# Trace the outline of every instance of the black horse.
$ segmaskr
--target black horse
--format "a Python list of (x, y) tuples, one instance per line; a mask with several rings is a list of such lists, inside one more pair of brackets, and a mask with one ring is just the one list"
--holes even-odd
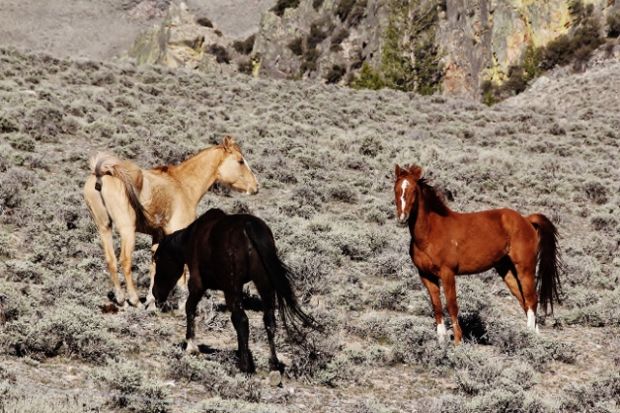
[(276, 298), (282, 321), (288, 332), (293, 327), (297, 332), (300, 324), (314, 328), (320, 328), (316, 321), (302, 310), (293, 291), (291, 270), (278, 258), (272, 232), (262, 220), (252, 215), (242, 214), (229, 215), (218, 209), (210, 209), (186, 228), (173, 233), (163, 239), (155, 253), (156, 271), (153, 288), (153, 293), (159, 307), (164, 302), (182, 274), (185, 264), (189, 269), (189, 296), (186, 304), (187, 326), (186, 338), (189, 351), (198, 349), (192, 341), (195, 336), (195, 316), (197, 305), (207, 289), (224, 291), (227, 308), (232, 312), (231, 318), (237, 333), (238, 343), (239, 367), (243, 372), (255, 372), (255, 367), (248, 343), (249, 332), (248, 319), (243, 309), (242, 298), (243, 284), (253, 280), (263, 302), (263, 317), (271, 352), (269, 364), (271, 370), (281, 370), (282, 366), (276, 355), (274, 336), (276, 330), (275, 311)]

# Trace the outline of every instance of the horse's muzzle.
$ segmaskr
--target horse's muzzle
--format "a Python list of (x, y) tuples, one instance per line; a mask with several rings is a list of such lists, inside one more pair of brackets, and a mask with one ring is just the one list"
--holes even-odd
[(404, 214), (404, 213), (397, 217), (397, 221), (400, 226), (406, 226), (408, 222), (409, 216), (408, 214)]

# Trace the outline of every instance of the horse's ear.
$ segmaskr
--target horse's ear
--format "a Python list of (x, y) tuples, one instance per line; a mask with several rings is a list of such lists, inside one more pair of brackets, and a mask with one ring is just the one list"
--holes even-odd
[(417, 182), (422, 176), (422, 169), (420, 166), (416, 165), (413, 165), (409, 167), (409, 172), (414, 178)]
[(407, 171), (400, 167), (400, 165), (396, 164), (395, 167), (395, 177), (398, 178), (404, 174)]
[(227, 135), (223, 138), (222, 145), (227, 151), (231, 151), (236, 142), (235, 142), (234, 138), (229, 135)]

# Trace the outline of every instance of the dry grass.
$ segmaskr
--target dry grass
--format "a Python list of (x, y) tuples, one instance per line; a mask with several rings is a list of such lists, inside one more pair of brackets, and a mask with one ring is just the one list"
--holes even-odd
[[(341, 412), (618, 411), (617, 341), (609, 340), (620, 332), (619, 190), (620, 72), (618, 64), (595, 68), (589, 73), (535, 83), (534, 89), (492, 108), (470, 102), (385, 91), (359, 91), (301, 82), (280, 82), (81, 61), (77, 62), (0, 50), (0, 296), (6, 323), (0, 331), (0, 411), (77, 411), (110, 410), (157, 411), (337, 411)], [(209, 300), (203, 300), (204, 319), (198, 323), (198, 340), (217, 351), (192, 358), (179, 353), (185, 318), (169, 313), (151, 313), (131, 308), (109, 315), (99, 311), (110, 288), (97, 235), (80, 195), (90, 153), (103, 148), (147, 166), (177, 161), (220, 138), (225, 132), (237, 136), (263, 187), (258, 196), (250, 197), (220, 191), (208, 194), (199, 208), (217, 206), (229, 211), (249, 210), (271, 224), (283, 259), (298, 272), (298, 289), (306, 308), (327, 326), (330, 335), (311, 334), (302, 347), (278, 337), (278, 344), (288, 368), (283, 388), (272, 388), (266, 383), (268, 348), (260, 314), (250, 312), (252, 345), (259, 373), (251, 379), (237, 374), (233, 351), (237, 342), (227, 313), (209, 311)], [(394, 224), (392, 173), (394, 162), (423, 164), (430, 179), (455, 199), (449, 204), (458, 211), (511, 206), (525, 213), (547, 213), (559, 226), (567, 271), (564, 281), (565, 304), (544, 321), (539, 338), (524, 332), (525, 318), (495, 273), (458, 279), (460, 303), (471, 336), (487, 345), (467, 343), (458, 348), (437, 346), (428, 299), (407, 256), (409, 234)], [(148, 284), (149, 239), (140, 236), (135, 257), (135, 273), (143, 296)], [(223, 302), (216, 293), (213, 304)]]

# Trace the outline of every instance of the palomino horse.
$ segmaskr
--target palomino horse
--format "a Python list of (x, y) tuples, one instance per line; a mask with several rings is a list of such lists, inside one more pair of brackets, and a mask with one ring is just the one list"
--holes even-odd
[(186, 304), (187, 326), (187, 352), (194, 352), (199, 349), (193, 342), (195, 335), (195, 316), (197, 305), (207, 289), (216, 289), (224, 292), (227, 307), (232, 313), (231, 318), (237, 333), (238, 343), (239, 367), (243, 372), (255, 372), (255, 367), (248, 343), (249, 333), (248, 319), (243, 309), (242, 294), (244, 284), (253, 281), (262, 299), (265, 325), (271, 353), (269, 364), (271, 370), (281, 370), (282, 366), (277, 357), (274, 340), (276, 327), (275, 316), (275, 305), (277, 300), (280, 316), (287, 330), (299, 323), (316, 328), (320, 328), (312, 317), (303, 312), (293, 291), (291, 271), (279, 260), (271, 230), (264, 222), (255, 216), (244, 214), (229, 215), (218, 209), (210, 209), (189, 226), (165, 237), (161, 242), (155, 254), (156, 269), (153, 290), (157, 305), (161, 306), (183, 272), (185, 264), (190, 268), (189, 297)]
[[(557, 230), (548, 218), (541, 214), (535, 214), (524, 217), (512, 209), (499, 209), (468, 213), (460, 213), (450, 210), (436, 191), (422, 176), (422, 169), (418, 166), (395, 166), (395, 200), (398, 222), (403, 225), (408, 224), (411, 236), (410, 255), (430, 296), (435, 317), (439, 338), (442, 342), (446, 336), (440, 294), (440, 281), (443, 285), (448, 311), (452, 321), (455, 343), (460, 343), (462, 335), (458, 320), (455, 280), (456, 275), (478, 273), (495, 268), (526, 313), (528, 328), (537, 331), (536, 314), (539, 299), (546, 313), (549, 305), (552, 313), (554, 300), (559, 301), (560, 282), (559, 277), (561, 266), (557, 244)], [(539, 264), (537, 282), (535, 276), (537, 260)], [(538, 297), (535, 289), (538, 282)]]
[[(226, 136), (220, 144), (203, 150), (181, 163), (152, 169), (142, 169), (132, 162), (101, 153), (91, 159), (92, 174), (86, 181), (84, 187), (84, 197), (100, 233), (108, 269), (113, 283), (116, 301), (123, 305), (125, 298), (119, 280), (112, 236), (112, 224), (121, 236), (121, 253), (120, 259), (126, 283), (130, 303), (135, 306), (141, 306), (131, 274), (131, 258), (134, 248), (136, 231), (152, 235), (154, 244), (164, 235), (185, 227), (195, 219), (197, 205), (212, 185), (216, 182), (229, 186), (236, 190), (254, 194), (258, 192), (258, 184), (255, 176), (244, 159), (239, 147), (231, 137)], [(147, 304), (153, 301), (151, 292), (154, 270), (152, 266), (151, 271), (151, 284)]]

